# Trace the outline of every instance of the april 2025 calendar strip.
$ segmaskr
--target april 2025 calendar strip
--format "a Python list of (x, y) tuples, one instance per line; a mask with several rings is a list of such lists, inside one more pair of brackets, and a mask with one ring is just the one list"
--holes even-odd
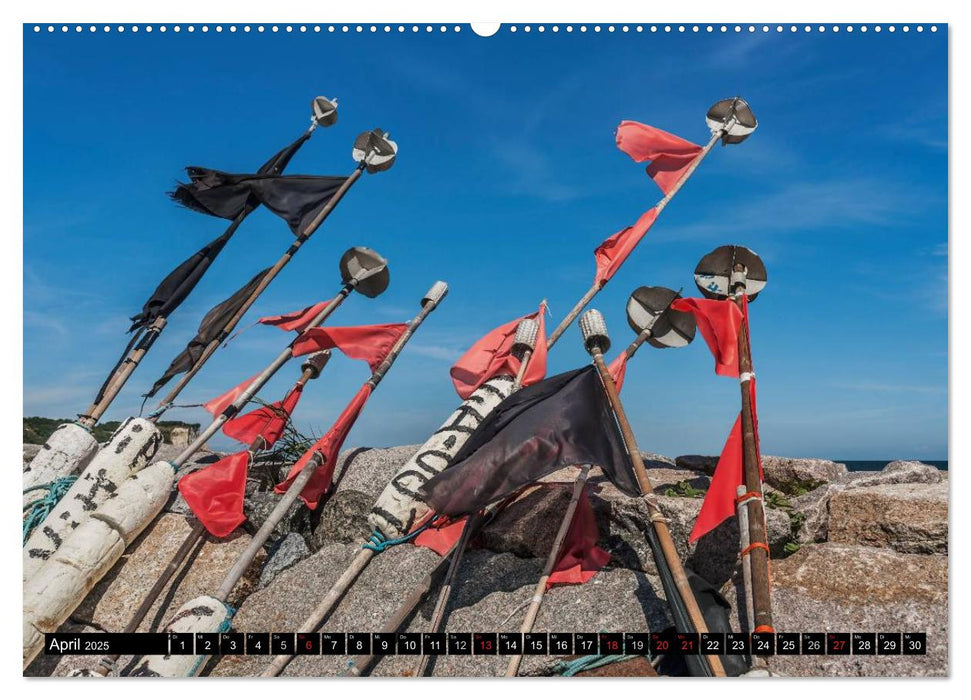
[(227, 633), (54, 633), (45, 635), (45, 654), (53, 656), (118, 654), (123, 655), (165, 654), (176, 656), (202, 654), (209, 656), (294, 654), (299, 655), (516, 655), (646, 655), (650, 656), (710, 654), (729, 655), (926, 655), (927, 637), (926, 632), (784, 632), (774, 633), (721, 632), (703, 633), (538, 632), (528, 633), (487, 632), (415, 633), (317, 632), (313, 633), (273, 632), (251, 633), (231, 632)]

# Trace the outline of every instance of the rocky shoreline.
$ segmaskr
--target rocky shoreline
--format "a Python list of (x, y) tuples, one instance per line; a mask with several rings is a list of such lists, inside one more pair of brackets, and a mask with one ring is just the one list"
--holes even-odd
[[(764, 457), (776, 629), (801, 632), (903, 631), (928, 633), (926, 656), (774, 656), (768, 666), (773, 673), (796, 676), (942, 676), (948, 673), (948, 473), (918, 462), (892, 462), (879, 472), (847, 472), (845, 466), (828, 460)], [(335, 491), (314, 514), (301, 507), (283, 522), (267, 552), (255, 562), (228, 602), (238, 609), (233, 625), (236, 631), (294, 631), (341, 572), (369, 533), (365, 516), (385, 484), (418, 446), (351, 449), (340, 456)], [(603, 548), (611, 554), (611, 562), (586, 585), (554, 587), (547, 596), (535, 627), (537, 631), (655, 631), (670, 625), (655, 565), (642, 531), (647, 521), (643, 502), (623, 495), (595, 469), (589, 483)], [(568, 497), (568, 489), (541, 486), (528, 490), (484, 530), (465, 559), (448, 621), (448, 631), (519, 631), (523, 604), (529, 599)], [(736, 611), (738, 531), (733, 518), (691, 546), (686, 542), (718, 458), (693, 455), (671, 458), (646, 453), (648, 471), (684, 562), (720, 589)], [(175, 495), (164, 512), (89, 595), (62, 629), (73, 631), (118, 631), (189, 530), (185, 504)], [(325, 625), (329, 631), (376, 631), (439, 557), (430, 551), (403, 544), (377, 556)], [(246, 511), (250, 521), (226, 541), (207, 541), (191, 555), (192, 568), (176, 577), (140, 630), (158, 630), (168, 613), (190, 598), (212, 592), (278, 498), (267, 486), (274, 475), (256, 473), (248, 491)], [(506, 657), (451, 657), (437, 659), (432, 671), (439, 676), (502, 676)], [(258, 674), (269, 660), (265, 657), (228, 656), (210, 661), (202, 675), (243, 676)], [(300, 656), (287, 668), (286, 676), (332, 676), (346, 667), (346, 657)], [(33, 676), (61, 675), (96, 661), (93, 657), (40, 657), (24, 673)], [(409, 675), (414, 657), (385, 657), (371, 673), (381, 676)], [(559, 658), (526, 656), (521, 675), (550, 675)], [(409, 623), (409, 631), (423, 630), (435, 601), (428, 599)], [(543, 480), (551, 484), (572, 482), (576, 470), (566, 469)], [(211, 452), (198, 460), (199, 467), (216, 458)]]

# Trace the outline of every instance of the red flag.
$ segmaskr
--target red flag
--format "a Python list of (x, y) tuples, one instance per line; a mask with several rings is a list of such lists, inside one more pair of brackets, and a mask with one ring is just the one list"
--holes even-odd
[(503, 374), (516, 375), (520, 366), (520, 359), (512, 355), (512, 351), (516, 330), (520, 322), (526, 319), (536, 319), (539, 327), (536, 343), (523, 379), (523, 387), (533, 384), (545, 378), (547, 361), (547, 349), (544, 313), (546, 307), (542, 306), (538, 311), (502, 325), (486, 334), (467, 351), (449, 371), (457, 393), (462, 399), (466, 399), (485, 382), (492, 378)]
[(284, 493), (303, 468), (318, 451), (323, 457), (323, 462), (318, 467), (299, 496), (309, 508), (315, 509), (321, 497), (329, 491), (332, 481), (333, 473), (341, 447), (353, 425), (371, 394), (372, 388), (369, 383), (365, 383), (341, 414), (328, 433), (319, 439), (297, 462), (291, 469), (286, 479), (274, 488), (277, 493)]
[(257, 322), (261, 324), (274, 326), (287, 331), (296, 331), (301, 334), (306, 328), (306, 326), (332, 301), (328, 300), (316, 304), (297, 311), (290, 312), (282, 315), (262, 317)]
[(595, 283), (601, 287), (613, 276), (654, 223), (658, 213), (656, 208), (651, 208), (643, 214), (634, 224), (611, 236), (595, 249), (596, 272)]
[(248, 379), (221, 395), (214, 398), (203, 404), (203, 408), (215, 417), (221, 415), (225, 409), (229, 407), (252, 383), (258, 375), (254, 375)]
[(558, 584), (581, 584), (591, 579), (610, 560), (610, 554), (598, 547), (599, 533), (594, 512), (588, 496), (588, 490), (586, 485), (583, 490), (558, 559), (553, 572), (547, 581), (547, 589)]
[(288, 421), (301, 397), (303, 388), (303, 384), (297, 384), (282, 400), (228, 420), (223, 427), (223, 433), (229, 437), (247, 445), (252, 444), (258, 437), (262, 437), (265, 443), (264, 449), (270, 449), (283, 433)]
[[(740, 413), (734, 424), (723, 449), (697, 519), (688, 541), (694, 541), (713, 529), (726, 519), (735, 515), (736, 509), (737, 487), (745, 484), (744, 475), (743, 447), (741, 423)], [(750, 382), (751, 399), (756, 445), (758, 446), (758, 439), (755, 379)], [(762, 477), (761, 457), (757, 448), (760, 478)]]
[(621, 391), (625, 378), (628, 356), (624, 351), (609, 364), (608, 370), (615, 384), (618, 394)]
[(647, 168), (647, 173), (655, 182), (666, 196), (678, 182), (703, 149), (699, 146), (682, 138), (648, 125), (633, 121), (626, 120), (621, 122), (616, 133), (617, 147), (637, 162), (651, 161)]
[(716, 300), (693, 298), (686, 298), (673, 301), (671, 308), (681, 311), (693, 313), (698, 327), (715, 358), (715, 372), (721, 376), (739, 377), (738, 358), (738, 335), (743, 315), (734, 301), (730, 299)]
[(178, 488), (191, 510), (210, 533), (217, 537), (226, 537), (246, 520), (243, 510), (247, 473), (250, 457), (247, 450), (224, 458), (213, 464), (185, 476), (178, 482)]
[(456, 519), (440, 518), (441, 522), (435, 522), (418, 534), (413, 541), (414, 545), (430, 549), (443, 557), (455, 544), (460, 538), (467, 520), (467, 516)]
[(304, 332), (296, 339), (293, 349), (294, 358), (300, 356), (325, 349), (337, 348), (350, 358), (367, 361), (372, 371), (383, 361), (395, 343), (408, 328), (406, 323), (348, 327), (322, 327), (312, 328)]
[[(704, 535), (726, 519), (735, 514), (737, 487), (745, 483), (741, 414), (739, 414), (728, 437), (689, 540), (693, 541)], [(756, 393), (756, 381), (753, 375), (749, 383), (756, 454), (761, 481), (763, 477), (759, 438)], [(743, 296), (743, 309), (739, 312), (735, 303), (730, 300), (711, 302), (715, 304), (728, 304), (738, 316), (732, 328), (736, 340), (740, 324), (744, 323), (748, 331), (748, 298)], [(719, 372), (718, 357), (711, 339), (705, 334), (706, 340), (716, 355), (716, 373), (739, 377), (737, 353), (725, 367), (727, 371)], [(697, 302), (702, 300), (677, 300), (671, 307), (675, 308), (683, 301)], [(700, 317), (696, 314), (701, 329), (705, 333)]]

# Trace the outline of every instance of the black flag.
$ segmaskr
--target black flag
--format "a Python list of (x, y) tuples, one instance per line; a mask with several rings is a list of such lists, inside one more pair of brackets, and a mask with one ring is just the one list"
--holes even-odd
[(262, 175), (280, 175), (287, 166), (292, 158), (300, 148), (310, 137), (312, 132), (308, 130), (295, 141), (286, 147), (282, 149), (261, 166), (257, 172)]
[(230, 228), (187, 259), (168, 274), (158, 286), (143, 307), (139, 314), (131, 318), (133, 322), (129, 332), (149, 326), (160, 316), (168, 316), (191, 292), (233, 234), (235, 228)]
[[(208, 269), (210, 265), (235, 232), (241, 222), (241, 216), (244, 212), (242, 207), (237, 214), (231, 217), (234, 221), (223, 234), (209, 243), (169, 273), (158, 286), (137, 316), (132, 317), (133, 324), (129, 332), (149, 326), (160, 316), (168, 316), (182, 303)], [(309, 129), (296, 140), (275, 154), (259, 168), (258, 174), (276, 176), (280, 175), (303, 144), (310, 138), (311, 133)]]
[(215, 340), (223, 340), (222, 333), (226, 324), (237, 312), (259, 284), (270, 268), (261, 271), (229, 298), (213, 307), (203, 318), (196, 335), (173, 361), (165, 372), (155, 383), (145, 397), (150, 398), (172, 378), (178, 374), (189, 371), (198, 360), (207, 346)]
[(632, 496), (639, 496), (641, 492), (628, 454), (601, 381), (594, 366), (586, 367), (555, 376), (516, 392), (499, 404), (478, 427), (447, 469), (427, 482), (422, 489), (423, 498), (439, 513), (454, 517), (472, 513), (561, 468), (572, 465), (589, 464), (601, 467), (607, 477), (622, 491)]
[(174, 200), (195, 211), (227, 219), (235, 219), (245, 208), (262, 204), (286, 221), (295, 235), (303, 233), (307, 225), (330, 200), (347, 178), (342, 176), (309, 176), (299, 175), (287, 176), (263, 174), (233, 174), (206, 168), (190, 167), (186, 170), (191, 182), (179, 185), (170, 195)]

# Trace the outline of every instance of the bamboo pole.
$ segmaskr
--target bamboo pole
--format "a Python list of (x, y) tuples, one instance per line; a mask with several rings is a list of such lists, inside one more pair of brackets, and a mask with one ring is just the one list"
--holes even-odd
[[(424, 320), (437, 306), (447, 293), (447, 285), (443, 282), (436, 282), (424, 298), (421, 311), (409, 324), (408, 328), (397, 341), (382, 363), (377, 367), (368, 381), (374, 389), (390, 368), (413, 333)], [(319, 610), (324, 610), (324, 615), (337, 604), (375, 554), (371, 549), (363, 548), (342, 575), (334, 584), (312, 614), (301, 626), (300, 632), (312, 632), (318, 625), (317, 618)], [(267, 520), (254, 537), (247, 551), (241, 555), (241, 560), (247, 556), (261, 537), (265, 540), (295, 500), (323, 460), (323, 456), (317, 452), (292, 483)], [(279, 675), (294, 656), (283, 654), (275, 657), (260, 676), (271, 677)], [(220, 595), (227, 595), (235, 584), (228, 575), (215, 596), (221, 600)]]
[[(370, 550), (364, 548), (352, 561), (345, 572), (332, 587), (303, 624), (303, 631), (313, 631), (324, 622), (336, 604), (343, 596), (374, 555)], [(712, 137), (672, 189), (655, 205), (659, 213), (671, 200), (697, 168), (717, 141), (727, 134), (735, 122), (734, 116), (720, 128), (712, 133)], [(554, 345), (587, 304), (595, 297), (601, 287), (595, 284), (589, 289), (548, 337), (547, 342), (548, 350)], [(262, 675), (266, 677), (279, 675), (292, 657), (278, 657)]]
[[(592, 356), (618, 424), (649, 514), (652, 528), (660, 545), (660, 554), (672, 575), (676, 589), (675, 593), (679, 595), (696, 633), (708, 633), (708, 627), (690, 585), (672, 538), (666, 519), (658, 506), (641, 454), (615, 385), (604, 360), (600, 342), (607, 342), (606, 330), (599, 312), (590, 311), (581, 322), (587, 348)], [(720, 659), (713, 655), (705, 655), (714, 676), (726, 676)], [(593, 325), (592, 332), (584, 327)]]
[[(463, 527), (458, 545), (453, 554), (448, 573), (428, 626), (428, 633), (436, 633), (442, 628), (446, 611), (464, 555), (468, 545), (472, 531), (477, 528), (477, 522), (483, 515), (479, 512), (468, 517)], [(538, 331), (538, 323), (528, 319), (521, 322), (517, 328), (514, 350), (518, 348), (521, 354), (520, 363), (510, 394), (518, 391), (521, 387), (534, 349)], [(415, 676), (424, 676), (430, 659), (429, 655), (422, 653), (417, 662)], [(540, 313), (545, 313), (546, 299), (540, 305)]]
[[(741, 418), (744, 480), (746, 490), (750, 495), (747, 499), (749, 541), (747, 546), (748, 552), (743, 552), (743, 559), (747, 556), (750, 562), (752, 612), (754, 619), (753, 632), (774, 632), (771, 600), (767, 530), (763, 499), (763, 486), (760, 472), (752, 403), (751, 386), (754, 376), (752, 364), (748, 325), (743, 319), (738, 336), (738, 356), (741, 397)], [(744, 265), (736, 263), (732, 275), (732, 299), (744, 314), (746, 277)]]
[[(208, 441), (211, 437), (217, 433), (226, 422), (238, 413), (284, 364), (292, 358), (295, 339), (265, 368), (260, 372), (240, 395), (196, 437), (194, 441), (170, 463), (176, 471)], [(343, 285), (337, 296), (326, 305), (306, 327), (311, 328), (321, 325), (340, 305), (362, 279), (355, 278)]]
[[(748, 511), (747, 505), (742, 500), (746, 492), (745, 485), (740, 485), (737, 489), (737, 503), (736, 508), (740, 538), (740, 551), (744, 552), (748, 549), (750, 542)], [(742, 567), (743, 587), (743, 594), (745, 601), (747, 629), (751, 631), (754, 627), (753, 605), (751, 597), (752, 586), (751, 573), (751, 561), (747, 555), (743, 554), (740, 558)]]
[[(473, 531), (478, 529), (477, 523), (481, 516), (478, 511), (468, 517), (463, 527), (460, 538), (451, 554), (449, 568), (430, 620), (428, 627), (428, 633), (436, 633), (441, 629), (446, 611), (462, 561)], [(415, 667), (415, 676), (419, 677), (425, 675), (431, 656), (423, 651)]]
[[(521, 627), (521, 633), (525, 634), (532, 630), (540, 610), (546, 590), (548, 580), (552, 574), (560, 555), (566, 537), (573, 520), (585, 485), (590, 471), (590, 465), (584, 465), (574, 482), (572, 494), (566, 510), (561, 521), (541, 576), (536, 585), (523, 623)], [(505, 675), (507, 677), (515, 677), (518, 673), (523, 657), (521, 653), (510, 658)]]
[[(585, 465), (576, 478), (571, 499), (561, 521), (557, 535), (547, 560), (544, 572), (537, 584), (520, 632), (524, 634), (531, 632), (545, 595), (547, 582), (560, 555), (564, 539), (573, 520), (580, 496), (588, 478), (590, 465)], [(622, 352), (626, 361), (632, 357), (643, 343), (651, 337), (654, 323), (670, 306), (670, 301), (668, 306), (654, 318), (651, 324), (641, 330), (635, 338)], [(507, 665), (506, 677), (516, 677), (523, 658), (520, 654), (512, 657)]]
[(204, 348), (199, 358), (160, 402), (152, 420), (158, 420), (165, 408), (172, 404), (183, 389), (196, 375), (224, 341), (230, 335), (244, 315), (273, 280), (331, 213), (344, 196), (364, 172), (365, 166), (363, 160), (321, 210), (271, 268), (264, 274), (259, 283), (232, 317), (228, 320), (215, 339)]
[[(142, 359), (160, 335), (167, 323), (167, 317), (159, 316), (147, 330), (144, 337), (140, 341), (117, 366), (104, 386), (105, 390), (97, 400), (79, 418), (78, 423), (89, 429), (96, 424), (124, 386)], [(247, 204), (222, 235), (231, 237), (247, 217), (258, 205)], [(305, 134), (307, 138), (315, 132), (319, 124), (316, 119), (312, 119), (311, 125)]]
[[(156, 580), (123, 630), (123, 633), (132, 633), (136, 631), (166, 587), (181, 567), (195, 546), (205, 538), (206, 530), (202, 522), (197, 520), (188, 534)], [(331, 351), (325, 350), (311, 355), (303, 365), (301, 375), (296, 384), (297, 388), (305, 386), (308, 381), (318, 377), (329, 359)], [(111, 672), (120, 655), (114, 654), (102, 658), (94, 672), (104, 676)], [(247, 448), (251, 461), (256, 454), (263, 451), (268, 447), (265, 439), (259, 435)]]
[[(457, 553), (459, 544), (457, 541), (444, 555), (435, 566), (412, 590), (390, 619), (380, 631), (387, 633), (397, 632), (408, 620), (422, 603), (425, 597), (444, 576), (451, 567), (452, 556)], [(357, 655), (350, 661), (346, 670), (340, 676), (360, 677), (365, 674), (381, 656), (376, 654)], [(471, 528), (470, 538), (475, 536), (487, 524), (509, 503), (516, 499), (520, 492), (511, 495), (495, 506), (487, 507)]]
[[(713, 147), (731, 127), (733, 120), (722, 128), (714, 132), (709, 141), (702, 149), (698, 156), (685, 171), (682, 176), (666, 195), (662, 197), (654, 207), (659, 215), (691, 176)], [(595, 282), (580, 299), (550, 335), (549, 340), (550, 345), (556, 342), (559, 338), (593, 299), (606, 283), (600, 285)]]
[(100, 399), (91, 404), (84, 414), (80, 415), (77, 422), (84, 427), (89, 429), (93, 428), (116, 397), (138, 365), (167, 325), (167, 317), (159, 315), (146, 330), (143, 336), (116, 368), (106, 384)]

